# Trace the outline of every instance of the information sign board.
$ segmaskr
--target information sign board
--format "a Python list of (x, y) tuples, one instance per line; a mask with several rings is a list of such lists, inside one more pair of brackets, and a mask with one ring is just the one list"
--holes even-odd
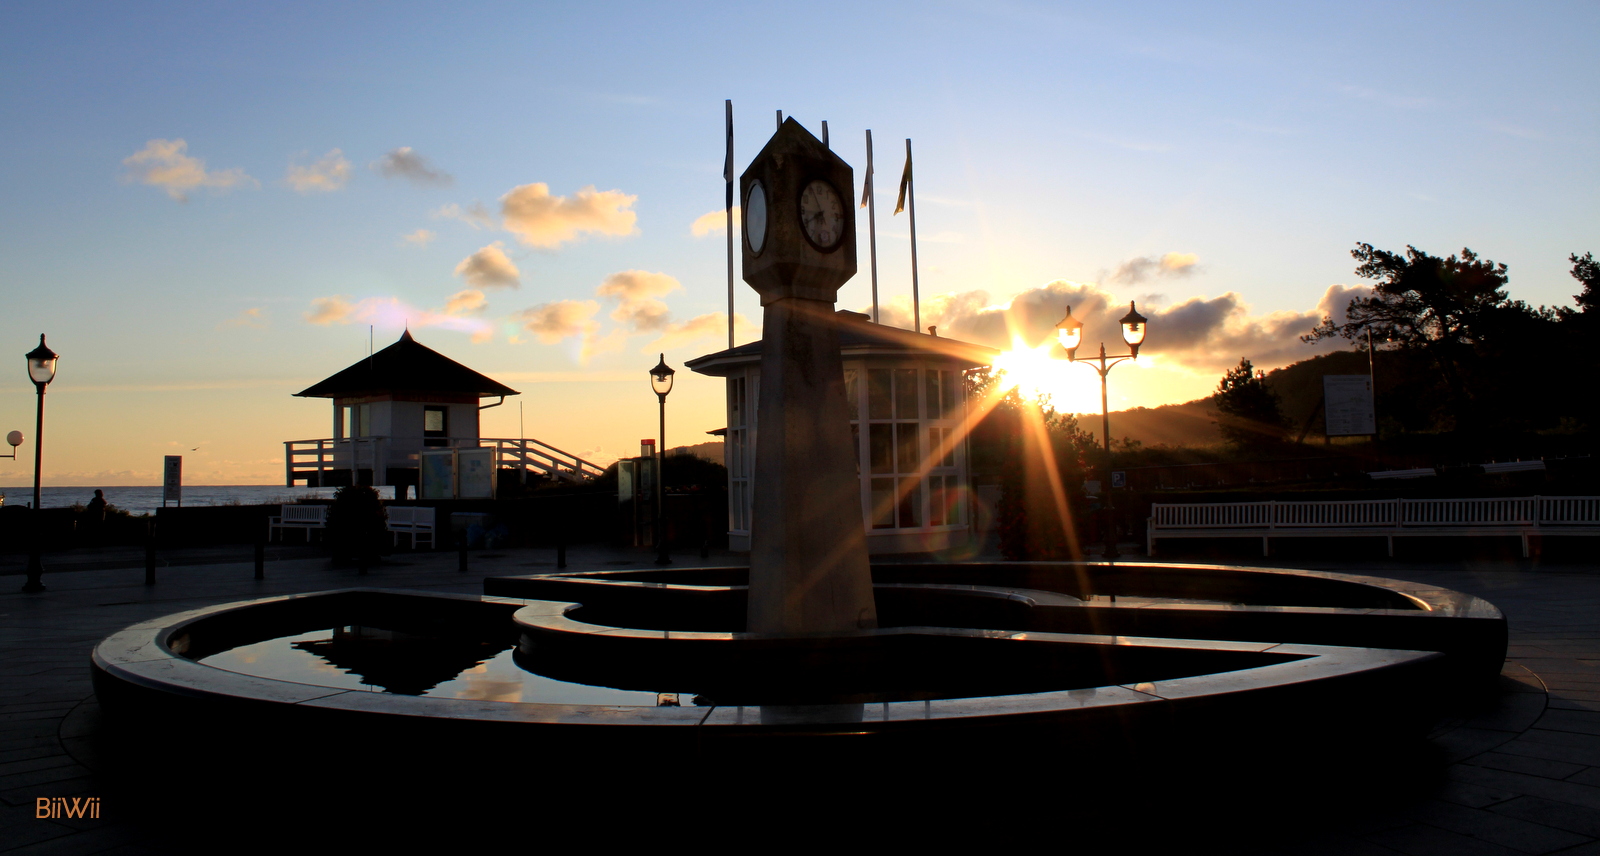
[(1368, 375), (1324, 375), (1326, 436), (1342, 436), (1371, 435), (1376, 434), (1374, 401), (1371, 380)]

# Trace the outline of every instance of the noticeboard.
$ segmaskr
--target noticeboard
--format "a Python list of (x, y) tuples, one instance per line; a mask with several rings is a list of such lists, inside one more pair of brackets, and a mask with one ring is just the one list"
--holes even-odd
[(422, 451), (419, 455), (419, 499), (455, 499), (455, 450), (440, 450), (438, 451)]
[(164, 456), (163, 505), (170, 500), (181, 506), (182, 468), (182, 456)]
[(492, 499), (494, 495), (494, 462), (495, 450), (490, 448), (457, 449), (457, 476), (458, 484), (457, 499)]
[(1325, 375), (1323, 379), (1325, 402), (1326, 436), (1376, 435), (1375, 410), (1371, 378), (1367, 375)]

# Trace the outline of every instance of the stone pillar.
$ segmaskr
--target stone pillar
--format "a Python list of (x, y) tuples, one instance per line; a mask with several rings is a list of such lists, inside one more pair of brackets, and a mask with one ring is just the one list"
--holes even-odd
[(860, 504), (860, 492), (832, 302), (791, 297), (765, 304), (759, 400), (747, 631), (788, 636), (840, 633), (878, 626)]

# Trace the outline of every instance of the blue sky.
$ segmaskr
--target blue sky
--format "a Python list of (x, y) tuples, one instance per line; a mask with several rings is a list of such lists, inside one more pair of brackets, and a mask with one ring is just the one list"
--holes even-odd
[[(892, 195), (907, 136), (915, 141), (924, 322), (977, 339), (1016, 298), (1040, 319), (1067, 303), (1104, 310), (1132, 298), (1154, 311), (1147, 359), (1113, 383), (1113, 407), (1198, 398), (1241, 356), (1274, 366), (1314, 353), (1294, 340), (1306, 322), (1349, 298), (1356, 241), (1447, 254), (1465, 246), (1510, 266), (1512, 295), (1536, 304), (1569, 304), (1568, 253), (1600, 249), (1596, 205), (1600, 7), (1590, 4), (983, 4), (582, 4), (300, 4), (10, 4), (0, 42), (4, 209), (0, 209), (0, 340), (16, 347), (14, 380), (0, 383), (0, 429), (32, 428), (33, 399), (19, 359), (43, 331), (64, 358), (50, 401), (45, 477), (56, 484), (152, 482), (163, 454), (183, 451), (192, 482), (271, 482), (281, 477), (281, 441), (329, 435), (328, 405), (288, 396), (365, 354), (369, 307), (403, 307), (374, 314), (380, 348), (409, 316), (420, 341), (522, 390), (527, 434), (602, 459), (630, 453), (655, 424), (645, 373), (662, 347), (673, 364), (720, 347), (718, 312), (726, 311), (723, 238), (691, 233), (695, 218), (721, 208), (722, 99), (735, 101), (740, 169), (770, 133), (776, 108), (813, 129), (828, 119), (834, 148), (863, 175), (863, 129), (874, 129), (880, 195)], [(669, 443), (687, 442), (722, 424), (718, 383), (684, 372), (670, 403)], [(878, 209), (880, 289), (887, 299), (910, 295), (905, 217)], [(532, 205), (560, 197), (577, 220), (508, 227), (503, 200), (517, 188)], [(373, 166), (402, 146), (450, 181), (387, 177)], [(517, 407), (486, 411), (486, 434), (515, 436)], [(1063, 372), (1057, 399), (1076, 406), (1093, 374)], [(868, 304), (865, 258), (840, 307)], [(148, 171), (152, 164), (188, 169), (187, 190)], [(740, 283), (737, 311), (760, 323), (754, 295)], [(475, 210), (489, 213), (476, 225), (441, 212)]]

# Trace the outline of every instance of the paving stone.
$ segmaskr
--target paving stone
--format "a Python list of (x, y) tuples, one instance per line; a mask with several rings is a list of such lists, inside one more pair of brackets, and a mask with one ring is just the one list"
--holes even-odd
[(1446, 773), (1448, 778), (1468, 784), (1519, 794), (1538, 796), (1553, 800), (1600, 810), (1600, 788), (1569, 781), (1554, 780), (1541, 777), (1458, 764), (1449, 768)]
[(1408, 814), (1414, 819), (1458, 833), (1513, 849), (1540, 854), (1553, 852), (1585, 842), (1592, 837), (1489, 811), (1466, 807), (1444, 802), (1433, 801)]
[(1581, 764), (1529, 756), (1510, 754), (1496, 751), (1487, 753), (1473, 758), (1469, 763), (1489, 768), (1538, 776), (1554, 779), (1564, 779), (1587, 768)]
[(1411, 856), (1510, 856), (1527, 852), (1513, 849), (1434, 826), (1418, 823), (1403, 828), (1367, 836), (1369, 841)]
[(1491, 811), (1501, 814), (1550, 827), (1566, 830), (1593, 838), (1600, 838), (1600, 811), (1530, 796), (1523, 796), (1494, 806)]

